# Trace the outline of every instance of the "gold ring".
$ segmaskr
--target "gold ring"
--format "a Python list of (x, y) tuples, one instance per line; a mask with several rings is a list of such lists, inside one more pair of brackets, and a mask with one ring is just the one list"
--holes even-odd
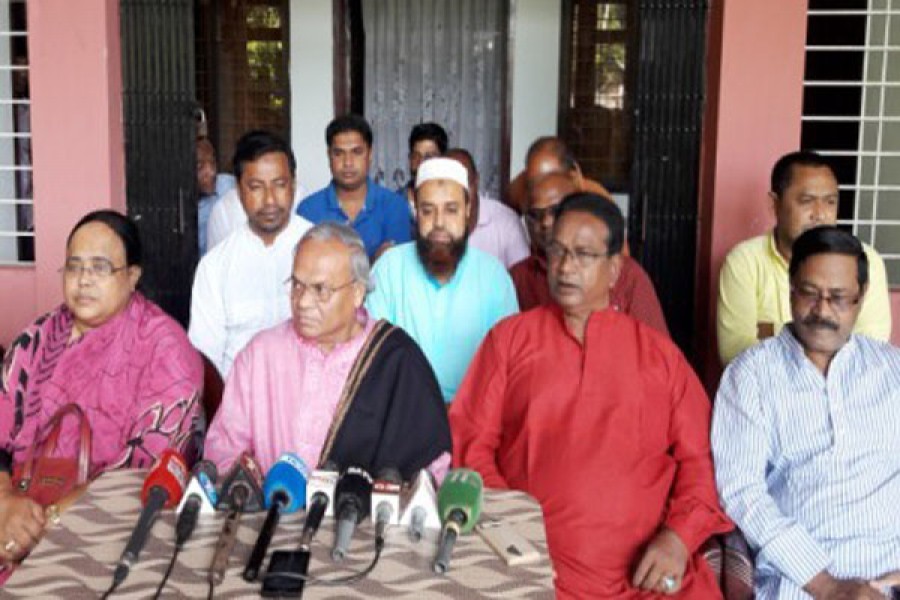
[(7, 553), (12, 553), (18, 546), (17, 542), (14, 540), (10, 540), (5, 544), (4, 549)]

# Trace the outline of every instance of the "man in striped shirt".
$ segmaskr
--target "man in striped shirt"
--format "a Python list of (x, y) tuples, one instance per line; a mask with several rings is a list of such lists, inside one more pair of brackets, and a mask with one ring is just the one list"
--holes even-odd
[(745, 535), (756, 556), (755, 586), (757, 599), (884, 598), (883, 579), (900, 567), (900, 520), (896, 514), (900, 496), (900, 349), (853, 332), (868, 285), (868, 258), (858, 239), (830, 225), (805, 231), (793, 245), (789, 272), (792, 321), (778, 335), (750, 348), (733, 361), (726, 370), (716, 398), (712, 430), (712, 443), (718, 489), (723, 506)]

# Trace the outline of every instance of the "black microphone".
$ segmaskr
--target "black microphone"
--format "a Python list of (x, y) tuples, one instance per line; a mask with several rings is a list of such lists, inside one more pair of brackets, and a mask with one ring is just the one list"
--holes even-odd
[(178, 508), (179, 516), (175, 526), (176, 540), (176, 548), (180, 549), (191, 536), (197, 524), (200, 512), (214, 512), (217, 501), (217, 494), (215, 488), (215, 484), (217, 477), (217, 469), (214, 463), (205, 460), (196, 464), (193, 471), (193, 476)]
[(300, 538), (300, 549), (309, 551), (313, 539), (320, 526), (322, 520), (329, 508), (333, 508), (332, 499), (335, 493), (335, 488), (338, 477), (338, 468), (334, 462), (328, 461), (323, 467), (312, 472), (307, 487), (307, 512)]
[(142, 490), (142, 502), (144, 506), (140, 514), (138, 521), (114, 571), (112, 591), (127, 577), (131, 567), (137, 560), (140, 552), (145, 544), (151, 529), (160, 511), (164, 508), (171, 508), (180, 500), (186, 484), (188, 469), (184, 460), (176, 450), (167, 448), (160, 456), (145, 480)]
[(154, 600), (160, 597), (170, 576), (176, 561), (183, 547), (194, 531), (200, 514), (214, 514), (217, 501), (215, 482), (217, 475), (217, 470), (215, 464), (209, 461), (201, 461), (195, 465), (189, 484), (176, 511), (179, 515), (175, 528), (175, 547), (168, 566), (153, 596)]
[(264, 494), (269, 510), (243, 574), (245, 581), (251, 582), (256, 580), (282, 513), (292, 513), (305, 506), (305, 498), (309, 468), (299, 455), (292, 453), (284, 453), (268, 472), (264, 485)]
[(370, 511), (373, 480), (370, 474), (360, 467), (349, 467), (338, 480), (335, 491), (336, 500), (335, 505), (337, 524), (335, 542), (332, 552), (332, 560), (341, 561), (346, 555), (357, 525), (369, 515)]
[(235, 463), (225, 479), (217, 508), (229, 509), (229, 513), (225, 520), (215, 551), (208, 576), (208, 581), (213, 585), (221, 584), (235, 542), (241, 514), (245, 512), (253, 512), (262, 510), (264, 501), (262, 490), (262, 476), (258, 465), (251, 455), (244, 451)]

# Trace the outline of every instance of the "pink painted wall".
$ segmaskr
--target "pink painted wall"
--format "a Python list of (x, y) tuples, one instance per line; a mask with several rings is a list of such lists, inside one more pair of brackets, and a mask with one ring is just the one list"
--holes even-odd
[(35, 317), (35, 270), (31, 267), (0, 267), (0, 343), (4, 348), (8, 347), (11, 340), (21, 328)]
[[(701, 374), (709, 390), (714, 391), (720, 372), (715, 331), (715, 312), (719, 270), (726, 254), (737, 242), (769, 230), (775, 222), (767, 192), (771, 167), (780, 155), (799, 148), (807, 3), (780, 0), (728, 1), (712, 2), (708, 64), (708, 102), (704, 125), (698, 232), (697, 325), (699, 329), (697, 354), (700, 359)], [(900, 345), (900, 290), (892, 293), (894, 343)]]
[(799, 144), (806, 26), (806, 3), (780, 0), (756, 0), (752, 2), (713, 2), (711, 12), (708, 69), (708, 101), (705, 119), (701, 170), (697, 292), (698, 355), (702, 377), (710, 390), (715, 388), (719, 373), (715, 331), (715, 309), (719, 270), (726, 253), (739, 241), (763, 232), (774, 224), (774, 217), (767, 197), (769, 172), (774, 161), (785, 152), (797, 149)]
[(57, 271), (64, 260), (66, 235), (80, 217), (96, 208), (125, 209), (124, 143), (121, 100), (122, 96), (118, 0), (42, 0), (28, 3), (32, 135), (36, 237), (36, 262), (33, 268), (0, 267), (0, 344), (7, 345), (14, 335), (39, 314), (61, 302), (61, 281)]

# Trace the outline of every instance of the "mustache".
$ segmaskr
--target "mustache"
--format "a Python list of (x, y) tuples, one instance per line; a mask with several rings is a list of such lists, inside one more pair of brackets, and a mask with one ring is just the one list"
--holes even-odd
[(443, 228), (435, 228), (426, 235), (426, 239), (432, 240), (441, 234), (449, 236), (453, 238), (452, 234), (447, 230)]
[(838, 331), (839, 325), (833, 321), (811, 314), (804, 318), (801, 322), (804, 327), (827, 329), (834, 331)]

